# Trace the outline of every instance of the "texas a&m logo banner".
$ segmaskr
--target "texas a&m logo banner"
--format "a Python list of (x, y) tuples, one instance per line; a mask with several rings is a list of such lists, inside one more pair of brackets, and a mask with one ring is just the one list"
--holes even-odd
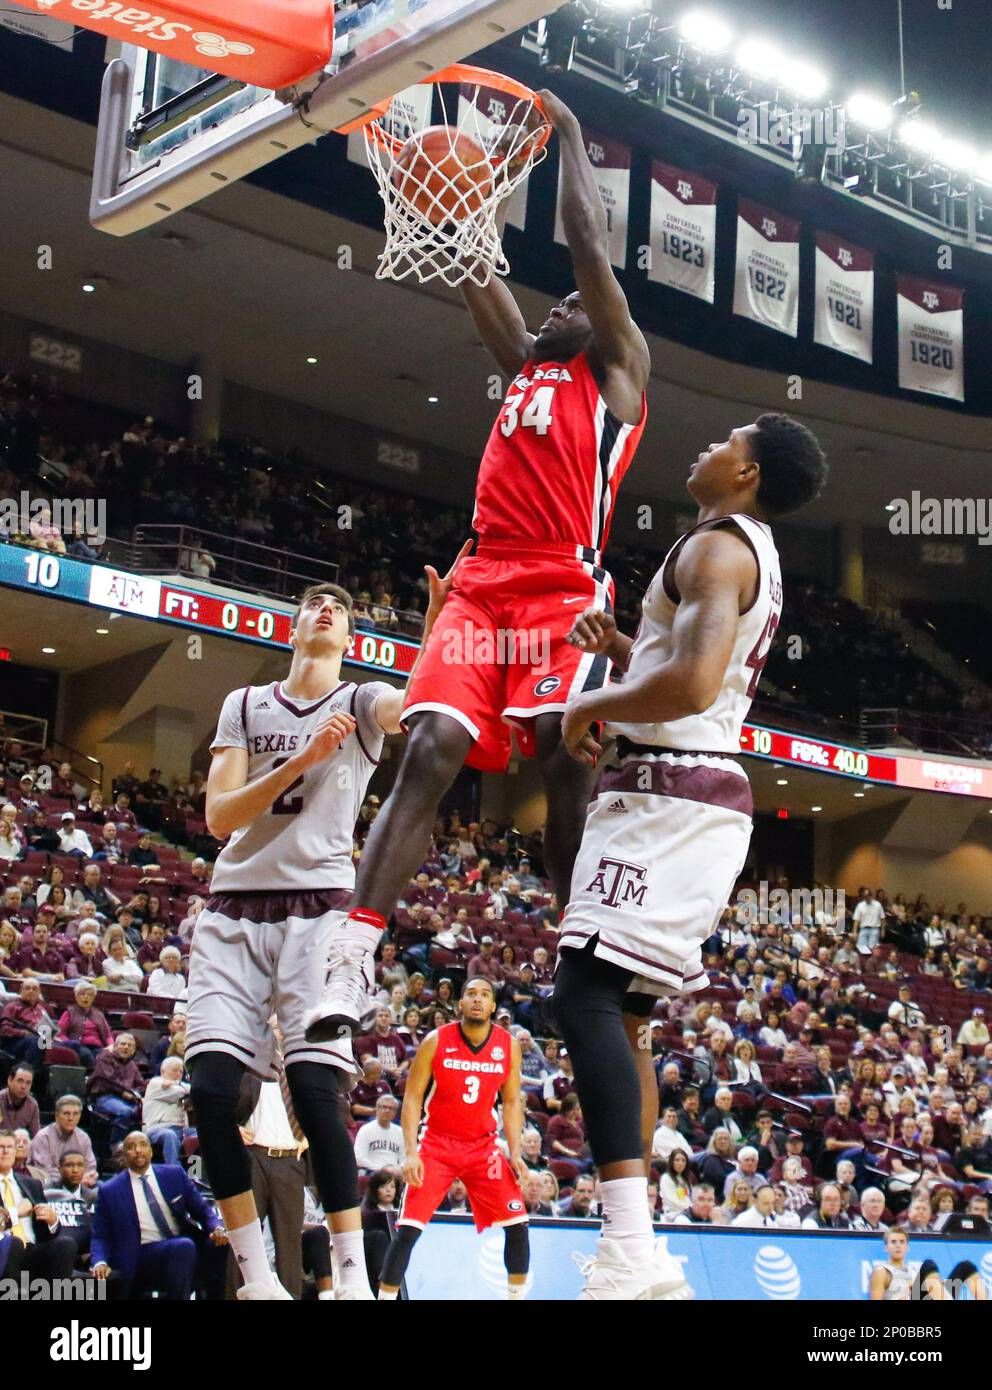
[(794, 337), (798, 331), (799, 273), (799, 222), (751, 200), (738, 198), (737, 244), (734, 313)]
[(710, 303), (714, 302), (717, 185), (698, 175), (655, 160), (652, 165), (651, 183), (649, 280), (675, 288)]
[(816, 343), (871, 364), (873, 359), (874, 295), (874, 253), (826, 232), (817, 232), (815, 258), (815, 306), (814, 339)]
[[(626, 267), (631, 157), (631, 147), (583, 127), (585, 147), (594, 171), (595, 180), (606, 211), (610, 262), (621, 270)], [(561, 178), (559, 169), (559, 175), (554, 238), (559, 244), (566, 244), (561, 215)]]
[(897, 279), (899, 362), (899, 386), (904, 389), (931, 394), (958, 401), (964, 401), (963, 324), (964, 289), (901, 275)]

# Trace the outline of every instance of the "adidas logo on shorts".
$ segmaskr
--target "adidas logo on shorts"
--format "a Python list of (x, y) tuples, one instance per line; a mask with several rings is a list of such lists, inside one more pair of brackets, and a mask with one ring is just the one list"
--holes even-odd
[(607, 807), (607, 814), (625, 814), (629, 811), (622, 798), (619, 798)]

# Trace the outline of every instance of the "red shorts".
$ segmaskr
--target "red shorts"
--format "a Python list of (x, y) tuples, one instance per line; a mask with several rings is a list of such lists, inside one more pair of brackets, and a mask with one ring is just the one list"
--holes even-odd
[(465, 1142), (446, 1136), (432, 1136), (428, 1132), (419, 1148), (424, 1167), (424, 1181), (420, 1187), (407, 1187), (404, 1192), (397, 1224), (414, 1226), (423, 1229), (430, 1221), (455, 1179), (460, 1178), (464, 1182), (477, 1230), (520, 1223), (528, 1220), (521, 1189), (514, 1170), (494, 1140), (488, 1136), (481, 1141)]
[(524, 756), (534, 756), (533, 718), (547, 712), (562, 713), (571, 697), (582, 691), (604, 687), (611, 667), (607, 657), (584, 653), (566, 640), (576, 617), (590, 606), (613, 612), (613, 582), (592, 550), (584, 561), (578, 548), (562, 546), (538, 550), (502, 543), (481, 543), (478, 552), (461, 563), (457, 578), (407, 692), (404, 718), (417, 711), (445, 712), (468, 729), (475, 742), (466, 764), (483, 771), (505, 771), (511, 753), (511, 725)]

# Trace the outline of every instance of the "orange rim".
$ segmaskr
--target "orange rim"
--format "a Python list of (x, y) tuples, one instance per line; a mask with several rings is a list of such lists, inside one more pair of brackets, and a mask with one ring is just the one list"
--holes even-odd
[[(518, 100), (531, 102), (544, 121), (544, 126), (534, 133), (535, 153), (543, 148), (550, 138), (551, 130), (541, 100), (530, 88), (510, 77), (478, 66), (455, 63), (424, 79), (423, 83), (438, 84), (442, 83), (475, 85), (502, 91)], [(378, 123), (388, 113), (392, 97), (373, 105), (367, 113), (337, 128), (335, 133), (346, 134), (371, 126), (370, 133), (380, 145), (396, 153), (404, 143), (382, 130)]]

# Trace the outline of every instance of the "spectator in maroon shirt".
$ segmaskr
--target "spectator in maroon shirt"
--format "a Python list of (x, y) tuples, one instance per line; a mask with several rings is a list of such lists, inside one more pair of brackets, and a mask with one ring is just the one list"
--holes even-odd
[(2, 905), (0, 903), (0, 918), (10, 922), (18, 932), (22, 933), (32, 927), (34, 914), (24, 909), (20, 887), (13, 885), (4, 889)]
[(546, 1148), (552, 1159), (575, 1163), (580, 1171), (591, 1166), (579, 1099), (575, 1093), (569, 1093), (562, 1102), (561, 1111), (550, 1120), (546, 1135)]
[(41, 1000), (41, 991), (37, 980), (29, 979), (22, 982), (19, 998), (5, 1005), (0, 1023), (0, 1037), (3, 1041), (3, 1048), (8, 1054), (35, 1067), (40, 1063), (42, 1040), (38, 1033), (48, 1024), (54, 1037), (54, 1025), (47, 1010)]
[(537, 946), (532, 953), (532, 962), (535, 974), (535, 980), (538, 985), (545, 985), (550, 983), (552, 978), (552, 970), (549, 959), (549, 954), (547, 948), (543, 946)]
[(83, 1066), (89, 1071), (94, 1065), (96, 1054), (100, 1049), (112, 1047), (113, 1033), (105, 1016), (94, 1004), (97, 989), (88, 981), (80, 979), (74, 987), (74, 1003), (64, 1011), (59, 1020), (57, 1041), (77, 1053)]
[(384, 1078), (381, 1064), (376, 1056), (369, 1054), (364, 1057), (362, 1078), (356, 1083), (350, 1094), (352, 1119), (363, 1123), (375, 1115), (377, 1102), (380, 1097), (392, 1093), (389, 1084)]
[(841, 1091), (834, 1100), (834, 1115), (826, 1121), (823, 1132), (824, 1151), (839, 1157), (851, 1150), (863, 1151), (864, 1141), (859, 1124), (852, 1117), (850, 1095)]
[(802, 1133), (795, 1131), (791, 1131), (786, 1135), (785, 1144), (786, 1151), (783, 1157), (776, 1160), (773, 1164), (768, 1177), (772, 1183), (777, 1184), (783, 1181), (783, 1171), (785, 1163), (791, 1158), (800, 1163), (802, 1170), (802, 1182), (812, 1188), (815, 1178), (812, 1162), (805, 1154), (803, 1150), (804, 1142)]
[(404, 1075), (408, 1068), (407, 1047), (402, 1037), (394, 1030), (390, 1010), (386, 1007), (379, 1007), (376, 1012), (373, 1030), (357, 1039), (354, 1045), (356, 1059), (362, 1064), (368, 1055), (377, 1058), (387, 1078), (393, 1083)]
[(860, 1132), (867, 1148), (875, 1141), (887, 1141), (888, 1127), (883, 1120), (880, 1104), (874, 1099), (867, 1101), (864, 1111), (864, 1118), (860, 1125)]
[(52, 944), (49, 927), (45, 921), (38, 921), (33, 929), (31, 946), (22, 946), (16, 959), (16, 967), (25, 979), (35, 975), (50, 976), (54, 982), (62, 982), (65, 978), (66, 963), (61, 952)]
[(0, 1093), (0, 1129), (16, 1130), (23, 1127), (33, 1139), (40, 1126), (40, 1110), (37, 1102), (30, 1093), (34, 1075), (33, 1069), (25, 1063), (15, 1063), (8, 1075), (7, 1085)]
[(158, 966), (161, 952), (165, 944), (165, 929), (163, 924), (158, 921), (149, 925), (147, 937), (137, 953), (137, 959), (144, 973), (148, 976)]
[(502, 974), (499, 962), (494, 954), (494, 942), (492, 937), (487, 935), (482, 937), (480, 941), (480, 952), (469, 960), (467, 970), (467, 979), (482, 977), (497, 985), (502, 983)]
[(95, 929), (87, 929), (85, 924), (81, 924), (80, 934), (67, 964), (67, 973), (70, 979), (83, 978), (95, 979), (102, 975), (102, 969), (100, 951), (100, 938)]
[(113, 806), (107, 815), (107, 819), (115, 824), (118, 830), (125, 829), (137, 829), (136, 817), (130, 807), (130, 798), (126, 793), (122, 792), (116, 796)]
[(111, 1143), (121, 1142), (133, 1127), (144, 1082), (134, 1056), (137, 1042), (131, 1033), (120, 1033), (112, 1045), (99, 1053), (88, 1081), (88, 1091), (93, 1108), (99, 1114), (111, 1121)]

